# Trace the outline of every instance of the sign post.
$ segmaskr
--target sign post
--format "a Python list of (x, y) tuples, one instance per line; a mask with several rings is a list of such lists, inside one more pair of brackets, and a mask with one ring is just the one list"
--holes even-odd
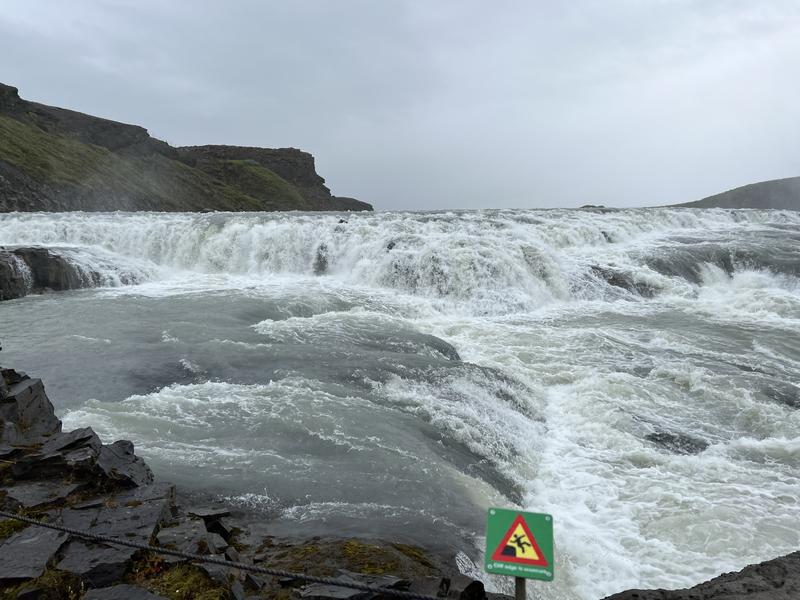
[(515, 600), (526, 600), (526, 578), (552, 582), (554, 576), (553, 519), (550, 514), (524, 512), (498, 508), (489, 508), (487, 519), (485, 566), (486, 573), (515, 576)]

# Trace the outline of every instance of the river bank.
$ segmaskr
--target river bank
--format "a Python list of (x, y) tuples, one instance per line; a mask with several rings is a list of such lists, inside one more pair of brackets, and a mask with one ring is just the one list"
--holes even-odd
[(153, 474), (128, 440), (104, 445), (90, 427), (64, 433), (41, 381), (11, 369), (3, 369), (0, 385), (0, 509), (91, 533), (155, 546), (152, 553), (88, 542), (66, 534), (8, 519), (0, 520), (0, 598), (148, 598), (157, 597), (176, 598), (291, 598), (362, 597), (362, 592), (286, 579), (274, 580), (215, 565), (191, 564), (174, 557), (158, 555), (157, 546), (226, 560), (325, 577), (335, 577), (379, 587), (460, 598), (485, 598), (483, 584), (459, 574), (451, 557), (436, 556), (418, 547), (392, 541), (334, 537), (282, 538), (269, 535), (269, 526), (250, 515), (215, 502), (199, 506), (177, 494), (173, 484), (154, 481)]
[[(199, 506), (179, 497), (173, 484), (156, 482), (147, 464), (135, 454), (132, 442), (121, 440), (105, 446), (90, 427), (64, 433), (41, 381), (11, 369), (3, 369), (0, 383), (0, 509), (53, 524), (153, 546), (153, 553), (91, 542), (63, 533), (8, 519), (0, 519), (0, 599), (75, 599), (150, 598), (191, 599), (299, 598), (308, 599), (384, 597), (349, 588), (312, 584), (288, 578), (268, 578), (217, 565), (190, 562), (157, 552), (158, 547), (207, 556), (236, 563), (244, 563), (433, 596), (470, 600), (490, 598), (498, 600), (506, 597), (485, 592), (483, 583), (459, 573), (452, 557), (438, 556), (421, 548), (392, 541), (326, 537), (285, 539), (270, 535), (268, 522), (213, 501)], [(800, 551), (682, 590), (627, 590), (605, 600), (790, 600), (800, 594)]]

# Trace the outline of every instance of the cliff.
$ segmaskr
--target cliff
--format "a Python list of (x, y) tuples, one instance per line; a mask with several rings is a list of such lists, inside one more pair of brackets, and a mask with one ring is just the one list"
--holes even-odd
[(215, 146), (176, 148), (149, 135), (147, 129), (21, 99), (15, 87), (0, 84), (0, 212), (19, 211), (111, 211), (115, 210), (190, 211), (215, 210), (234, 211), (309, 210), (373, 210), (369, 204), (352, 199), (332, 196), (323, 179), (316, 173), (313, 156), (296, 148), (274, 149)]
[(793, 177), (755, 183), (743, 186), (696, 201), (677, 205), (679, 207), (702, 208), (737, 208), (800, 210), (800, 177)]

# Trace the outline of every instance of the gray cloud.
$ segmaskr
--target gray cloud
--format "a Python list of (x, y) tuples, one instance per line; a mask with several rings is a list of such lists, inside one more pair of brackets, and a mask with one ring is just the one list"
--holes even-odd
[(0, 80), (19, 87), (23, 97), (145, 126), (152, 134), (175, 144), (219, 143), (300, 147), (316, 154), (318, 168), (336, 193), (360, 197), (383, 209), (572, 206), (588, 203), (628, 206), (686, 201), (752, 181), (800, 174), (800, 79), (800, 6), (795, 0), (608, 0), (565, 3), (367, 0), (267, 2), (41, 1), (5, 0), (0, 19)]

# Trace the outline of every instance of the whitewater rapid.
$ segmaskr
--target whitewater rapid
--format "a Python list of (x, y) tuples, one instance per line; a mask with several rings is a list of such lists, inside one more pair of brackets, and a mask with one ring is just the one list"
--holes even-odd
[[(644, 209), (623, 211), (553, 210), (359, 214), (229, 214), (85, 213), (0, 215), (0, 246), (42, 245), (58, 249), (83, 270), (104, 274), (98, 289), (3, 302), (5, 361), (44, 377), (67, 426), (93, 425), (103, 437), (130, 437), (161, 477), (265, 512), (287, 534), (311, 530), (366, 535), (403, 535), (415, 542), (465, 551), (478, 560), (484, 512), (493, 503), (553, 513), (556, 525), (556, 582), (536, 587), (542, 599), (594, 599), (631, 587), (682, 587), (798, 548), (800, 530), (800, 214), (778, 211)], [(74, 380), (90, 364), (95, 375)], [(684, 446), (659, 444), (666, 437)]]

